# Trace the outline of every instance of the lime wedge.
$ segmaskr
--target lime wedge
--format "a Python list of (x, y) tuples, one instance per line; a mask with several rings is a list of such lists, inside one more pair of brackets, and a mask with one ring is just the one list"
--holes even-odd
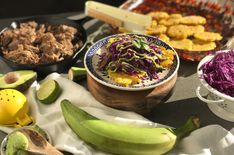
[(61, 89), (57, 81), (53, 80), (50, 79), (50, 80), (43, 81), (39, 89), (36, 94), (38, 99), (41, 103), (48, 104), (50, 104), (54, 102), (59, 96), (61, 92)]

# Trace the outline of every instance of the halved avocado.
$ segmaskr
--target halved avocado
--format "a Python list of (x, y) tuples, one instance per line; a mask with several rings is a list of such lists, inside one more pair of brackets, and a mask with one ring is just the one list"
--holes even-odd
[[(27, 152), (28, 146), (29, 146), (29, 142), (25, 135), (21, 132), (24, 128), (22, 128), (17, 131), (10, 133), (7, 139), (6, 148), (6, 150), (5, 154), (8, 155), (31, 155), (32, 153)], [(38, 126), (36, 125), (32, 125), (34, 126), (29, 126), (25, 128), (26, 129), (32, 130), (39, 133), (40, 134), (45, 138), (48, 139), (48, 136), (46, 132)]]
[(37, 73), (31, 70), (22, 70), (18, 71), (8, 72), (9, 73), (2, 75), (4, 76), (0, 76), (0, 89), (7, 89), (7, 88), (11, 89), (15, 89), (21, 91), (28, 89), (31, 85), (37, 78)]
[(10, 133), (8, 137), (6, 149), (6, 153), (4, 154), (9, 155), (23, 154), (21, 153), (23, 152), (18, 153), (19, 150), (27, 150), (29, 143), (28, 145), (28, 141), (25, 135), (19, 131), (14, 131), (16, 132)]

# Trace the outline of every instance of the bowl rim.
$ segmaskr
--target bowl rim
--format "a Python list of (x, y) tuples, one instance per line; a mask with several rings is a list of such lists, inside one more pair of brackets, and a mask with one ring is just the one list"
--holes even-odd
[[(180, 60), (178, 55), (175, 49), (171, 46), (165, 42), (160, 39), (156, 37), (144, 34), (134, 33), (122, 33), (118, 34), (110, 35), (101, 39), (96, 42), (91, 46), (89, 48), (86, 53), (84, 57), (84, 65), (86, 69), (88, 74), (96, 81), (101, 84), (105, 86), (119, 90), (132, 91), (138, 91), (152, 89), (165, 83), (172, 79), (177, 73), (180, 65)], [(163, 43), (167, 45), (175, 54), (175, 58), (177, 62), (177, 64), (173, 72), (170, 76), (163, 80), (155, 84), (145, 87), (138, 88), (130, 87), (119, 87), (121, 86), (111, 84), (99, 79), (94, 75), (92, 73), (89, 69), (88, 64), (87, 66), (87, 61), (86, 61), (89, 51), (94, 48), (97, 44), (109, 38), (117, 36), (118, 35), (137, 35), (144, 36), (158, 40)]]
[(218, 96), (222, 98), (227, 100), (232, 101), (234, 102), (234, 97), (232, 97), (223, 93), (222, 93), (216, 89), (212, 87), (207, 83), (205, 79), (202, 78), (203, 73), (204, 72), (200, 69), (203, 64), (209, 61), (214, 58), (215, 55), (221, 53), (230, 51), (230, 49), (225, 49), (227, 50), (220, 50), (215, 53), (216, 54), (211, 54), (204, 57), (199, 63), (197, 67), (197, 75), (200, 82), (206, 89), (212, 93), (213, 93)]

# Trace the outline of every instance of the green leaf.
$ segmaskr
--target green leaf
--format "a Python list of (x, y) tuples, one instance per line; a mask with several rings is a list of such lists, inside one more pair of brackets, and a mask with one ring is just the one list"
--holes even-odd
[(147, 52), (150, 48), (148, 44), (144, 43), (141, 45), (143, 45), (143, 49), (147, 50)]
[(144, 40), (140, 39), (134, 39), (136, 40), (132, 40), (134, 41), (132, 42), (135, 47), (139, 49), (143, 49), (148, 50), (150, 49), (149, 46)]
[(132, 40), (134, 41), (132, 42), (135, 47), (140, 49), (141, 48), (141, 44), (136, 40)]

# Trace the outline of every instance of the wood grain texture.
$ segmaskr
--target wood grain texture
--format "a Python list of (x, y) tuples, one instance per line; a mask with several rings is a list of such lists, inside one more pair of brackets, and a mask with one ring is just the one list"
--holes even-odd
[(89, 75), (87, 75), (87, 82), (88, 88), (92, 95), (100, 102), (107, 106), (118, 109), (137, 112), (137, 113), (145, 115), (149, 114), (158, 104), (162, 102), (172, 89), (177, 79), (177, 74), (175, 74), (170, 80), (161, 85), (151, 89), (146, 90), (134, 91), (130, 91), (120, 90), (108, 87), (100, 83), (95, 80)]

